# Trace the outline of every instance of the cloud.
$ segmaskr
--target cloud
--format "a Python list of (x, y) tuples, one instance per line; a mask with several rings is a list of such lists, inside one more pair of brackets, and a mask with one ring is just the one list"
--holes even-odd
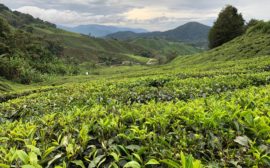
[(256, 1), (252, 0), (199, 0), (201, 1), (195, 0), (71, 0), (21, 0), (0, 0), (0, 3), (3, 3), (15, 10), (33, 15), (35, 17), (58, 24), (68, 25), (93, 24), (115, 25), (145, 28), (151, 30), (164, 30), (173, 28), (190, 21), (199, 21), (206, 24), (211, 25), (216, 18), (220, 10), (227, 4), (231, 4), (237, 7), (244, 17), (248, 20), (251, 18), (270, 20), (269, 12), (270, 0), (260, 0)]
[(197, 18), (201, 18), (203, 14), (204, 18), (215, 17), (217, 12), (216, 10), (204, 12), (202, 13), (197, 13), (196, 11), (188, 10), (177, 10), (171, 9), (164, 7), (146, 7), (144, 8), (136, 8), (129, 11), (123, 14), (129, 19), (136, 20), (146, 20), (158, 18), (162, 17), (171, 18), (179, 18), (184, 19)]
[(73, 26), (81, 24), (92, 24), (96, 23), (109, 24), (115, 24), (119, 23), (124, 19), (120, 16), (110, 15), (97, 15), (93, 13), (79, 13), (74, 11), (68, 10), (45, 9), (33, 6), (26, 6), (16, 9), (17, 11), (30, 14), (38, 18), (55, 23), (61, 24), (64, 25), (68, 25)]

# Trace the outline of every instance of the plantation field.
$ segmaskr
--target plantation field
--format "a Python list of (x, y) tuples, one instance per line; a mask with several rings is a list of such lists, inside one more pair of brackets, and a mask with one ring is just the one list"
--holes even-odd
[(212, 167), (270, 167), (270, 81), (269, 56), (263, 56), (233, 61), (211, 62), (200, 64), (179, 64), (187, 58), (182, 57), (167, 65), (159, 66), (132, 66), (105, 68), (88, 76), (67, 77), (52, 79), (39, 88), (33, 85), (33, 90), (24, 90), (19, 95), (17, 91), (3, 93), (3, 100), (0, 106), (0, 167), (114, 167), (183, 167), (187, 168)]

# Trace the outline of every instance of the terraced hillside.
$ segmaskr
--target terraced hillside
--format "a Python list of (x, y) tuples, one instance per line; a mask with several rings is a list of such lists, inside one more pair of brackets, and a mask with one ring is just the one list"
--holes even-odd
[[(160, 66), (146, 67), (142, 66), (110, 68), (101, 70), (100, 75), (72, 78), (77, 81), (87, 80), (81, 84), (76, 82), (40, 89), (28, 94), (7, 99), (0, 104), (0, 167), (7, 167), (119, 167), (133, 168), (146, 167), (198, 168), (203, 167), (270, 167), (270, 71), (270, 54), (265, 52), (268, 48), (269, 36), (268, 23), (262, 23), (249, 30), (247, 34), (232, 41), (215, 50), (195, 56), (180, 57), (170, 64)], [(17, 93), (5, 93), (6, 98)], [(250, 48), (244, 46), (250, 43)], [(253, 47), (262, 41), (259, 46)], [(242, 47), (243, 52), (239, 52)]]

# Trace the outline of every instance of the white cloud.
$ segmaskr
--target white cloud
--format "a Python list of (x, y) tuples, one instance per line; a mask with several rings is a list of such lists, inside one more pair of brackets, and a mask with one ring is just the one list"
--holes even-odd
[(231, 4), (237, 7), (244, 17), (248, 20), (251, 18), (270, 20), (269, 10), (270, 2), (269, 0), (220, 0), (213, 1), (211, 0), (133, 0), (53, 0), (55, 1), (47, 0), (0, 0), (0, 3), (3, 3), (16, 10), (33, 15), (35, 17), (58, 24), (69, 25), (92, 24), (119, 25), (124, 26), (145, 28), (151, 30), (163, 30), (170, 29), (190, 21), (199, 21), (206, 24), (211, 25), (217, 16), (220, 10), (227, 4)]
[(136, 8), (124, 13), (124, 16), (126, 16), (126, 18), (133, 20), (146, 20), (158, 18), (162, 17), (173, 18), (185, 19), (196, 18), (202, 18), (202, 14), (204, 18), (208, 18), (215, 17), (217, 12), (218, 11), (201, 11), (204, 13), (197, 13), (196, 11), (188, 10), (177, 10), (169, 9), (165, 7), (146, 7), (144, 8)]
[(42, 9), (38, 7), (30, 6), (25, 6), (17, 9), (16, 9), (17, 11), (30, 14), (34, 16), (35, 17), (48, 21), (56, 23), (66, 24), (71, 23), (77, 24), (83, 21), (88, 19), (86, 18), (83, 19), (80, 14), (74, 11), (67, 10), (61, 11), (54, 9)]
[(17, 9), (16, 8), (17, 11), (33, 15), (34, 17), (51, 22), (59, 24), (73, 26), (81, 24), (90, 24), (99, 23), (108, 24), (119, 23), (120, 19), (114, 16), (108, 15), (96, 15), (92, 13), (79, 13), (74, 11), (68, 10), (45, 9), (33, 6), (25, 6)]

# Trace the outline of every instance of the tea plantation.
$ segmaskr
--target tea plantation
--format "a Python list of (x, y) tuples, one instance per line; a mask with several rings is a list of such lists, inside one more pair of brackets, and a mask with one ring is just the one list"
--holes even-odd
[[(168, 167), (176, 168), (229, 167), (250, 167), (259, 168), (270, 167), (270, 76), (269, 33), (257, 28), (227, 44), (217, 49), (198, 55), (179, 57), (169, 64), (160, 66), (142, 66), (120, 67), (103, 69), (97, 74), (86, 76), (58, 78), (57, 81), (73, 79), (73, 82), (63, 82), (64, 84), (48, 84), (43, 87), (31, 86), (19, 92), (15, 90), (10, 92), (12, 86), (1, 84), (0, 123), (0, 167), (6, 168), (11, 167), (36, 168), (47, 167), (63, 168), (70, 167), (92, 168), (96, 167), (129, 168), (151, 167), (155, 168)], [(247, 43), (251, 47), (240, 47)], [(253, 56), (244, 53), (254, 52)], [(254, 41), (250, 41), (251, 37)]]

